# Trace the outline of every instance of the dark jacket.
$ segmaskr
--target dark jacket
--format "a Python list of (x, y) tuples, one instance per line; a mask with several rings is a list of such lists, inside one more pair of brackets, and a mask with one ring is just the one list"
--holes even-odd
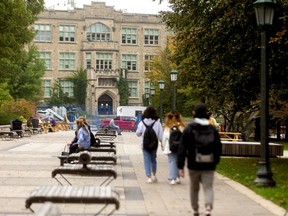
[[(220, 136), (215, 127), (209, 124), (208, 120), (204, 119), (194, 119), (194, 121), (185, 127), (179, 148), (177, 161), (177, 165), (179, 169), (183, 169), (183, 168), (185, 164), (186, 156), (188, 160), (188, 168), (192, 170), (215, 170), (217, 164), (219, 163), (222, 150), (222, 144), (220, 140)], [(197, 163), (195, 160), (195, 148), (194, 135), (192, 131), (193, 130), (207, 130), (208, 128), (214, 130), (215, 139), (215, 143), (214, 162), (212, 163)]]

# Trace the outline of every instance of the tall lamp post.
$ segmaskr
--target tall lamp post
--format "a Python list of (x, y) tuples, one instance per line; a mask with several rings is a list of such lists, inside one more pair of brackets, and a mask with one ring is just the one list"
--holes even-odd
[(155, 92), (155, 88), (150, 88), (151, 100), (152, 105), (154, 108), (154, 98)]
[(162, 92), (165, 86), (165, 84), (164, 80), (160, 80), (158, 83), (158, 84), (160, 91), (160, 121), (162, 124), (163, 112), (163, 103), (162, 105), (163, 96)]
[(177, 70), (173, 69), (170, 74), (171, 80), (173, 83), (174, 81), (173, 92), (173, 110), (176, 110), (176, 88), (177, 74), (178, 74)]
[(257, 24), (261, 29), (261, 91), (261, 99), (260, 122), (260, 136), (261, 148), (259, 164), (259, 168), (257, 172), (257, 177), (254, 181), (254, 183), (264, 186), (275, 186), (275, 182), (272, 178), (273, 174), (270, 168), (269, 155), (269, 127), (268, 129), (269, 121), (269, 91), (268, 76), (267, 53), (267, 40), (266, 36), (268, 27), (272, 25), (274, 13), (274, 5), (275, 3), (271, 0), (258, 0), (254, 2)]

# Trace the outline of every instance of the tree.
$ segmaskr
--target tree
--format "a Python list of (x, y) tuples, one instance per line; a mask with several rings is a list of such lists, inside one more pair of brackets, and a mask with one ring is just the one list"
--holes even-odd
[(78, 104), (85, 104), (87, 92), (87, 87), (88, 83), (87, 76), (87, 71), (81, 68), (82, 69), (78, 69), (72, 76), (66, 78), (69, 80), (73, 82), (74, 84), (74, 94), (75, 102)]
[(36, 105), (24, 99), (19, 99), (21, 100), (7, 100), (1, 104), (0, 108), (0, 124), (9, 124), (11, 119), (16, 118), (20, 119), (20, 120), (25, 122), (28, 118), (34, 114), (36, 109)]
[(2, 104), (6, 101), (11, 101), (12, 99), (12, 97), (9, 92), (8, 85), (7, 83), (0, 83), (0, 108)]
[(45, 72), (45, 66), (43, 61), (39, 60), (39, 54), (35, 46), (28, 47), (28, 51), (22, 51), (19, 56), (17, 64), (13, 68), (16, 73), (10, 73), (9, 78), (8, 84), (9, 84), (10, 93), (14, 99), (19, 99), (23, 98), (29, 101), (36, 102), (41, 99), (42, 91), (42, 78)]
[[(127, 69), (120, 69), (119, 72), (119, 79), (116, 84), (120, 96), (120, 100), (119, 102), (120, 106), (123, 106), (128, 105), (129, 95), (129, 88), (127, 78)], [(124, 70), (124, 75), (123, 73)]]
[[(230, 127), (228, 130), (243, 130), (244, 125), (244, 121), (240, 124), (234, 124), (234, 120), (239, 119), (239, 113), (247, 114), (259, 109), (260, 73), (260, 60), (259, 33), (257, 30), (253, 1), (249, 0), (237, 1), (223, 0), (225, 1), (211, 0), (207, 1), (199, 0), (172, 0), (170, 1), (173, 12), (161, 12), (162, 19), (167, 25), (171, 29), (175, 32), (175, 54), (173, 57), (174, 61), (178, 66), (178, 71), (182, 88), (178, 91), (184, 93), (189, 91), (188, 98), (192, 103), (195, 99), (205, 101), (214, 113), (223, 115)], [(281, 61), (285, 61), (285, 57), (278, 55), (273, 64), (277, 63)], [(282, 81), (287, 83), (287, 74)], [(283, 8), (283, 0), (278, 7)], [(278, 72), (283, 71), (285, 63), (281, 68)], [(288, 45), (281, 43), (282, 48)], [(274, 28), (274, 33), (278, 31)], [(278, 8), (277, 13), (281, 12)], [(273, 68), (275, 74), (276, 68)]]
[(75, 103), (75, 99), (73, 96), (73, 98), (68, 96), (67, 93), (65, 93), (61, 87), (60, 81), (58, 80), (56, 81), (55, 81), (52, 88), (52, 92), (51, 96), (48, 101), (47, 103), (51, 105), (60, 105), (69, 104), (73, 104)]
[(31, 42), (34, 36), (33, 30), (31, 27), (35, 21), (37, 16), (44, 8), (44, 0), (6, 0), (0, 2), (0, 67), (0, 75), (2, 78), (0, 82), (4, 82), (12, 76), (17, 74), (19, 71), (14, 70), (16, 69), (18, 64), (18, 60), (23, 54), (24, 46), (30, 42)]

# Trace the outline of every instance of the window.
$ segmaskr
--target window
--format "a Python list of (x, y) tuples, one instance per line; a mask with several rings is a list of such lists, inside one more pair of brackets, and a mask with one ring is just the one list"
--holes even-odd
[(111, 70), (112, 68), (112, 54), (102, 53), (97, 53), (96, 56), (96, 70), (108, 70), (106, 69)]
[(72, 81), (64, 80), (60, 80), (60, 85), (63, 92), (65, 94), (69, 97), (73, 97), (74, 95), (74, 83)]
[(50, 69), (52, 68), (51, 63), (51, 52), (41, 52), (40, 50), (39, 55), (40, 53), (40, 59), (44, 61), (46, 69)]
[(92, 63), (91, 57), (91, 53), (86, 53), (86, 68), (89, 69), (93, 66), (91, 65)]
[(145, 82), (144, 85), (145, 86), (144, 89), (144, 93), (149, 93), (150, 95), (150, 82)]
[(128, 70), (129, 71), (136, 71), (137, 69), (137, 55), (122, 54), (122, 68), (124, 68)]
[(137, 97), (137, 81), (128, 81), (129, 89), (129, 97)]
[(74, 42), (75, 40), (75, 26), (71, 25), (60, 25), (59, 28), (59, 41), (62, 42)]
[(136, 44), (137, 42), (137, 29), (135, 28), (122, 28), (121, 32), (122, 34), (122, 44)]
[(75, 69), (75, 53), (60, 53), (59, 62), (59, 68), (63, 70)]
[(44, 80), (43, 79), (42, 84), (43, 89), (44, 97), (51, 97), (51, 80)]
[(36, 41), (49, 42), (51, 41), (51, 25), (45, 25), (39, 24), (35, 24), (34, 27), (34, 29), (36, 33), (34, 40)]
[(100, 23), (96, 23), (96, 24), (89, 26), (86, 31), (86, 37), (88, 41), (110, 41), (111, 39), (111, 32), (110, 28), (105, 25)]
[(159, 40), (160, 30), (156, 29), (145, 29), (144, 37), (144, 41), (145, 45), (157, 45), (159, 44)]
[(150, 71), (151, 70), (152, 58), (156, 55), (145, 55), (144, 64), (144, 71)]

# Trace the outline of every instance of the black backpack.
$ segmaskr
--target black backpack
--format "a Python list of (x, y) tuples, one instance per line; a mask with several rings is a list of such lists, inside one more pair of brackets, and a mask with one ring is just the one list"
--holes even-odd
[(180, 144), (181, 136), (182, 138), (182, 133), (177, 126), (173, 126), (170, 130), (169, 143), (169, 148), (171, 152), (176, 153), (178, 151), (178, 147)]
[(144, 123), (144, 121), (142, 121), (146, 128), (144, 133), (143, 140), (143, 148), (148, 151), (153, 152), (151, 151), (157, 150), (158, 146), (158, 138), (153, 128), (153, 124), (154, 125), (156, 121), (153, 122), (152, 125), (149, 126)]
[(194, 135), (195, 147), (195, 161), (199, 163), (212, 163), (214, 162), (215, 142), (215, 131), (213, 127), (213, 126), (210, 125), (205, 128), (200, 129), (193, 129), (192, 131)]
[(99, 143), (96, 142), (96, 139), (93, 133), (90, 131), (90, 146), (97, 147), (99, 146)]

